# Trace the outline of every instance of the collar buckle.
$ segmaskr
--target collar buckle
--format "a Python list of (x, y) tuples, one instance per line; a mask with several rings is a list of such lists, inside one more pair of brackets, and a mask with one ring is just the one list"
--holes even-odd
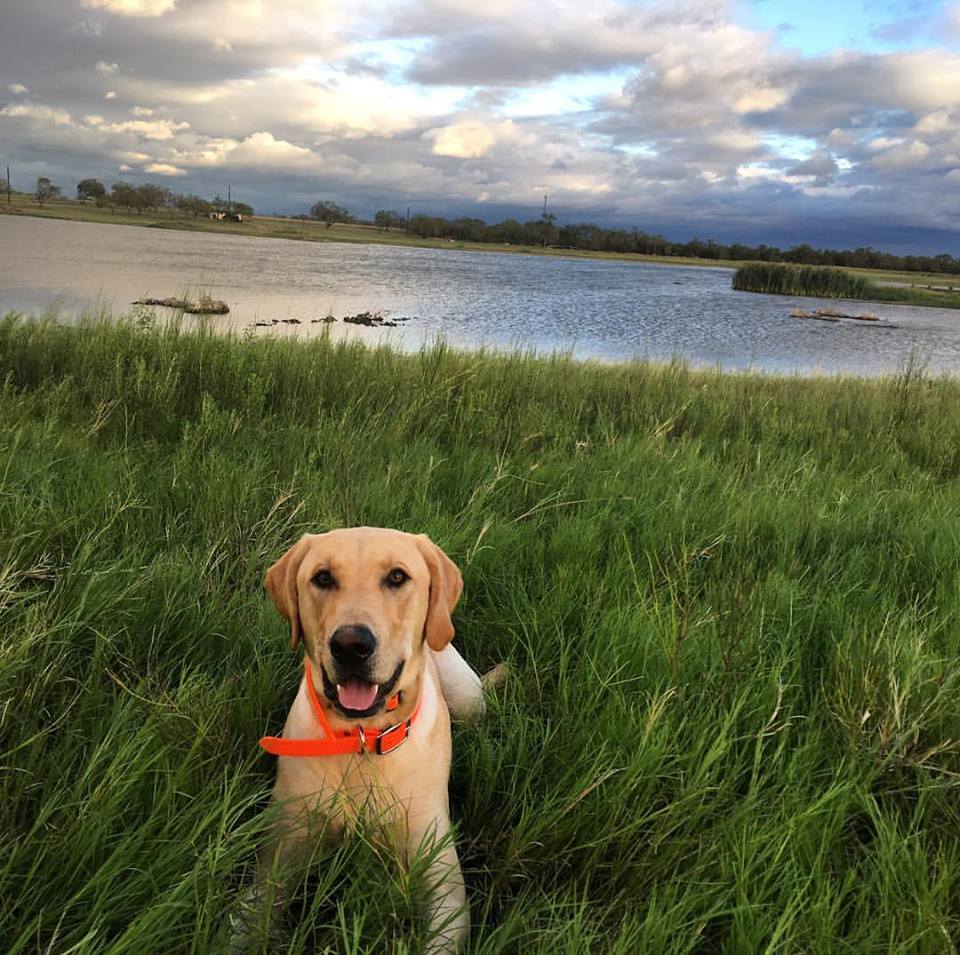
[[(391, 726), (379, 732), (374, 742), (374, 750), (377, 755), (385, 755), (399, 748), (408, 739), (411, 724), (411, 720), (407, 719)], [(398, 731), (403, 731), (395, 738)]]

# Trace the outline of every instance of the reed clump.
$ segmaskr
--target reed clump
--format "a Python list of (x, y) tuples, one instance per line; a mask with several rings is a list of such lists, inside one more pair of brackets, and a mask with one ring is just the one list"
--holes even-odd
[(837, 268), (807, 266), (773, 263), (750, 263), (737, 268), (732, 284), (735, 290), (775, 294), (863, 300), (872, 297), (877, 288), (865, 278)]

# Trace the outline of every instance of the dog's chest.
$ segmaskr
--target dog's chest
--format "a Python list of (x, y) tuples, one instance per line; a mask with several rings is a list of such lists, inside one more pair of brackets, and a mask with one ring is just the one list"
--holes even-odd
[[(305, 800), (308, 809), (321, 812), (338, 828), (350, 825), (360, 814), (386, 822), (404, 819), (414, 826), (422, 815), (430, 816), (447, 804), (447, 791), (451, 753), (449, 714), (439, 693), (435, 676), (431, 673), (424, 683), (424, 698), (420, 713), (407, 738), (398, 748), (384, 755), (370, 754), (315, 757), (279, 757), (275, 795), (280, 799)], [(308, 738), (317, 731), (302, 687), (285, 725), (284, 736), (290, 738)]]

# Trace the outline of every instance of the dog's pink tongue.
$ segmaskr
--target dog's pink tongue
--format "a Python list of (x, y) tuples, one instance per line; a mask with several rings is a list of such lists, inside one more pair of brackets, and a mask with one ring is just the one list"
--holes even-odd
[(361, 711), (370, 708), (375, 701), (378, 689), (378, 685), (356, 678), (352, 678), (337, 686), (338, 700), (341, 706), (346, 709)]

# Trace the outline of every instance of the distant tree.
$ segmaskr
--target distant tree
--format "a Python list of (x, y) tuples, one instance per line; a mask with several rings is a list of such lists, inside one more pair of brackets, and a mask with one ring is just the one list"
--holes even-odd
[(77, 199), (81, 201), (94, 200), (96, 205), (101, 207), (103, 199), (106, 195), (106, 189), (102, 182), (94, 178), (81, 180), (76, 186)]
[(137, 206), (138, 200), (137, 188), (126, 182), (120, 181), (112, 185), (108, 200), (113, 213), (116, 207), (120, 207), (129, 210)]
[(556, 225), (556, 214), (544, 212), (539, 220), (540, 232), (541, 232), (540, 241), (544, 248), (556, 242), (558, 235), (558, 231)]
[(210, 202), (195, 195), (179, 195), (175, 197), (174, 204), (178, 210), (191, 215), (195, 220), (201, 216), (209, 215), (213, 208)]
[(139, 213), (144, 209), (156, 210), (168, 204), (172, 200), (172, 195), (169, 189), (155, 184), (146, 183), (136, 188), (136, 204)]
[(409, 228), (411, 233), (419, 237), (433, 237), (441, 235), (441, 228), (445, 220), (421, 214), (412, 217), (409, 224)]
[(248, 218), (254, 215), (254, 208), (248, 204), (242, 202), (234, 201), (232, 205), (234, 212)]
[(38, 177), (36, 186), (35, 197), (42, 208), (45, 201), (59, 197), (61, 193), (60, 187), (56, 185), (47, 177)]
[(329, 229), (336, 222), (348, 222), (353, 221), (352, 215), (344, 208), (333, 202), (325, 200), (320, 200), (311, 207), (310, 212), (311, 218), (324, 222)]
[(401, 228), (405, 223), (404, 217), (397, 211), (381, 209), (374, 216), (373, 221), (379, 231), (388, 231), (392, 228)]

